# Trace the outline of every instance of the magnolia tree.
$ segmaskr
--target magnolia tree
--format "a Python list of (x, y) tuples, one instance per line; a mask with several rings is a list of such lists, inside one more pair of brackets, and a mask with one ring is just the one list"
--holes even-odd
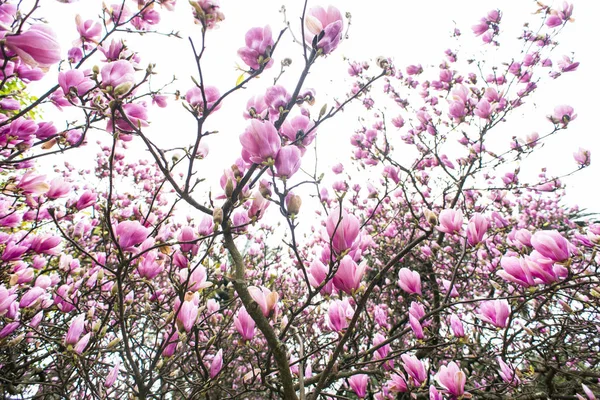
[[(228, 11), (215, 0), (201, 0), (180, 4), (197, 23), (197, 33), (191, 40), (196, 76), (157, 89), (152, 83), (155, 65), (147, 65), (128, 41), (132, 34), (161, 31), (160, 16), (175, 9), (175, 0), (127, 0), (98, 9), (99, 19), (77, 18), (72, 27), (73, 47), (59, 43), (52, 29), (43, 22), (39, 2), (2, 1), (0, 7), (0, 261), (0, 384), (5, 398), (256, 399), (464, 399), (593, 399), (600, 390), (599, 275), (597, 249), (600, 244), (600, 226), (586, 222), (578, 209), (562, 206), (563, 184), (542, 170), (535, 180), (524, 177), (516, 162), (535, 152), (547, 138), (565, 130), (577, 116), (571, 106), (557, 104), (536, 132), (518, 138), (503, 131), (504, 121), (535, 96), (537, 87), (576, 69), (579, 63), (556, 52), (558, 34), (571, 22), (572, 5), (553, 8), (541, 4), (518, 38), (502, 38), (510, 56), (493, 65), (484, 58), (463, 61), (454, 49), (446, 50), (439, 67), (399, 64), (390, 59), (348, 61), (347, 93), (338, 93), (332, 106), (316, 106), (327, 100), (305, 84), (309, 73), (340, 75), (324, 67), (347, 32), (348, 22), (337, 8), (310, 4), (280, 28), (250, 25), (237, 53), (244, 72), (233, 87), (216, 87), (204, 70), (213, 60), (204, 50), (220, 40), (218, 29)], [(354, 134), (337, 136), (352, 145), (352, 162), (319, 172), (312, 151), (319, 133), (337, 129), (331, 122), (351, 106), (362, 116)], [(248, 104), (229, 116), (246, 122), (246, 130), (227, 139), (240, 142), (230, 160), (210, 159), (208, 144), (223, 145), (207, 126), (226, 100), (235, 98)], [(183, 145), (163, 145), (150, 125), (153, 108), (185, 106), (191, 140)], [(502, 11), (492, 10), (464, 32), (453, 31), (459, 43), (476, 42), (494, 51), (500, 44)], [(295, 59), (278, 59), (278, 48), (286, 41), (296, 43)], [(96, 154), (94, 171), (81, 170), (75, 161)], [(579, 169), (590, 164), (590, 152), (582, 149), (574, 155)], [(52, 171), (41, 169), (58, 158), (70, 161)], [(302, 65), (296, 77), (287, 68), (291, 62)], [(48, 91), (34, 93), (29, 85), (36, 81)], [(286, 73), (291, 85), (279, 80)]]

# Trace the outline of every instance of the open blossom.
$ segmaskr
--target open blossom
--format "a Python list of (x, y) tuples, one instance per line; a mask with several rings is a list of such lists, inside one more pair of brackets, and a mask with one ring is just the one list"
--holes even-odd
[(115, 229), (115, 234), (117, 237), (119, 245), (123, 250), (131, 249), (132, 247), (141, 243), (148, 237), (149, 230), (143, 226), (137, 221), (124, 221), (119, 223)]
[(335, 208), (329, 215), (326, 222), (326, 226), (327, 232), (331, 240), (331, 244), (334, 251), (338, 254), (350, 249), (358, 237), (360, 230), (360, 224), (357, 218), (353, 215), (339, 208)]
[(520, 378), (515, 374), (514, 368), (505, 362), (499, 357), (497, 357), (497, 361), (500, 367), (499, 373), (504, 382), (517, 386), (520, 382)]
[(409, 270), (408, 268), (401, 268), (399, 272), (399, 279), (398, 284), (401, 289), (411, 294), (422, 294), (421, 289), (421, 281), (419, 272)]
[(508, 318), (511, 312), (510, 307), (506, 298), (501, 300), (492, 300), (483, 302), (480, 307), (477, 316), (481, 319), (496, 326), (497, 327), (502, 328), (506, 327)]
[(194, 10), (194, 14), (195, 22), (201, 24), (206, 29), (211, 29), (215, 28), (217, 23), (224, 20), (224, 14), (220, 10), (220, 0), (197, 0), (195, 1), (191, 1), (189, 2), (192, 6)]
[(332, 6), (328, 7), (327, 11), (319, 6), (317, 6), (310, 9), (305, 19), (306, 29), (306, 40), (310, 43), (316, 42), (316, 48), (321, 50), (324, 55), (328, 54), (337, 48), (341, 39), (343, 27), (342, 15), (338, 9)]
[(95, 87), (95, 82), (94, 82), (80, 70), (68, 70), (59, 73), (58, 80), (59, 84), (63, 90), (66, 96), (67, 95), (73, 92), (77, 96), (82, 96), (90, 90)]
[(268, 317), (275, 308), (278, 301), (279, 297), (278, 293), (270, 290), (264, 287), (249, 286), (248, 291), (254, 300), (260, 307), (264, 316)]
[(301, 163), (301, 152), (299, 148), (293, 145), (289, 145), (281, 148), (276, 157), (274, 166), (275, 168), (275, 175), (281, 178), (289, 178), (293, 175), (299, 170)]
[(451, 234), (452, 233), (458, 233), (462, 231), (463, 217), (463, 213), (459, 210), (450, 209), (446, 209), (441, 211), (438, 218), (439, 220), (439, 225), (437, 228), (439, 231)]
[(536, 250), (543, 256), (557, 262), (566, 261), (569, 257), (569, 243), (557, 230), (552, 230), (548, 231), (537, 231), (531, 238), (531, 243), (535, 250)]
[(578, 151), (574, 153), (573, 154), (574, 158), (578, 165), (582, 167), (589, 166), (591, 161), (591, 154), (589, 150), (584, 149), (580, 147)]
[(265, 69), (271, 67), (273, 61), (270, 57), (271, 52), (274, 42), (270, 26), (267, 25), (263, 28), (257, 27), (250, 29), (245, 36), (246, 47), (243, 47), (238, 50), (238, 54), (249, 67), (254, 70), (258, 70), (265, 65)]
[[(319, 260), (316, 260), (311, 263), (309, 270), (309, 281), (312, 287), (318, 287), (325, 279), (327, 275), (328, 271), (327, 267)], [(331, 280), (325, 284), (321, 290), (321, 293), (326, 294), (331, 294), (333, 290), (333, 283)]]
[(124, 88), (124, 95), (134, 85), (135, 81), (134, 68), (130, 61), (122, 60), (117, 60), (119, 61), (110, 62), (104, 65), (101, 70), (102, 83), (101, 84), (104, 89), (109, 86), (115, 89), (118, 87)]
[(333, 278), (333, 283), (337, 289), (345, 292), (351, 294), (359, 288), (366, 268), (366, 263), (357, 264), (351, 257), (347, 255), (341, 261), (338, 269)]
[(456, 397), (462, 396), (464, 393), (464, 388), (466, 381), (466, 376), (464, 372), (460, 370), (457, 364), (453, 361), (447, 365), (441, 366), (436, 376), (437, 382), (445, 388), (447, 392)]
[(102, 27), (99, 21), (92, 20), (88, 20), (84, 21), (80, 15), (76, 15), (75, 21), (77, 30), (80, 36), (80, 40), (75, 43), (75, 45), (79, 45), (83, 42), (91, 42), (96, 43), (100, 38), (102, 31)]
[(250, 125), (240, 137), (240, 141), (249, 162), (258, 164), (274, 162), (281, 147), (281, 140), (273, 124), (269, 121), (262, 121), (255, 119), (251, 119)]
[(9, 35), (5, 37), (6, 47), (16, 53), (24, 63), (32, 67), (47, 68), (59, 62), (61, 58), (60, 53), (60, 46), (54, 31), (47, 25), (41, 24), (31, 25), (28, 31), (22, 33), (17, 35)]
[(552, 115), (548, 117), (554, 124), (561, 124), (563, 128), (567, 126), (570, 121), (574, 120), (577, 116), (577, 114), (574, 114), (574, 110), (573, 107), (566, 105), (561, 105), (556, 107), (555, 107), (554, 111)]
[(199, 115), (203, 115), (209, 110), (212, 112), (217, 111), (221, 106), (221, 102), (215, 107), (216, 102), (220, 99), (220, 92), (215, 86), (206, 86), (202, 89), (196, 86), (187, 91), (185, 97), (186, 100), (194, 110), (198, 111)]

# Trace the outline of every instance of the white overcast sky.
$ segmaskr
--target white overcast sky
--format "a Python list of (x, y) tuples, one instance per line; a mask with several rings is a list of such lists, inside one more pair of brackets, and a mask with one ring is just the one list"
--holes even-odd
[[(319, 62), (307, 85), (317, 88), (317, 104), (313, 113), (317, 114), (327, 95), (341, 98), (347, 87), (343, 80), (347, 77), (343, 56), (357, 60), (368, 60), (380, 56), (392, 57), (398, 67), (419, 63), (426, 67), (439, 65), (445, 49), (457, 47), (448, 35), (456, 27), (462, 30), (464, 42), (473, 44), (465, 47), (465, 55), (483, 51), (480, 41), (472, 39), (471, 27), (491, 9), (498, 8), (503, 11), (501, 42), (511, 48), (516, 57), (519, 51), (513, 40), (523, 23), (534, 18), (531, 14), (536, 8), (535, 1), (523, 0), (473, 0), (371, 1), (339, 0), (320, 2), (310, 0), (309, 6), (331, 4), (352, 15), (350, 39), (342, 43), (335, 53)], [(559, 38), (561, 45), (552, 58), (573, 54), (581, 64), (578, 70), (541, 86), (528, 106), (512, 116), (515, 122), (506, 129), (519, 130), (511, 134), (519, 136), (535, 131), (542, 134), (552, 127), (544, 118), (559, 104), (571, 104), (579, 115), (567, 131), (548, 141), (537, 158), (527, 165), (547, 163), (551, 174), (559, 175), (571, 171), (575, 165), (571, 154), (581, 146), (592, 151), (592, 166), (565, 181), (568, 185), (566, 202), (600, 212), (598, 180), (600, 176), (600, 130), (595, 119), (598, 115), (598, 71), (600, 58), (597, 52), (597, 19), (600, 14), (600, 2), (593, 0), (573, 0), (575, 22), (568, 25)], [(221, 7), (226, 18), (217, 30), (209, 32), (204, 70), (205, 78), (223, 92), (234, 85), (239, 73), (235, 68), (236, 62), (241, 63), (236, 55), (237, 49), (243, 45), (245, 32), (251, 27), (269, 24), (275, 33), (284, 27), (280, 7), (284, 4), (296, 35), (300, 36), (298, 22), (303, 2), (298, 0), (278, 1), (273, 0), (237, 1), (221, 0)], [(155, 35), (148, 35), (133, 43), (131, 47), (142, 52), (142, 65), (153, 62), (164, 79), (175, 74), (179, 80), (174, 87), (184, 92), (193, 85), (188, 77), (195, 72), (187, 35), (199, 39), (201, 29), (191, 23), (191, 11), (187, 1), (179, 0), (175, 13), (163, 12), (162, 31), (180, 30), (184, 40), (169, 39)], [(212, 127), (219, 130), (221, 139), (210, 144), (211, 151), (206, 168), (219, 176), (224, 166), (234, 161), (241, 149), (238, 138), (246, 125), (240, 113), (249, 96), (261, 92), (270, 84), (281, 59), (288, 56), (294, 60), (293, 67), (300, 68), (301, 47), (291, 44), (291, 36), (287, 33), (270, 74), (251, 84), (248, 90), (227, 101), (215, 117)], [(101, 1), (82, 0), (71, 5), (45, 0), (42, 12), (57, 31), (63, 43), (68, 43), (77, 38), (73, 16), (78, 13), (85, 19), (98, 17)], [(153, 108), (151, 115), (153, 127), (168, 145), (180, 138), (189, 141), (194, 131), (193, 120), (184, 114), (178, 105), (164, 111)], [(321, 152), (321, 169), (346, 159), (350, 150), (349, 137), (356, 126), (355, 117), (343, 114), (340, 119), (322, 127), (320, 131), (328, 145), (339, 150), (326, 159)], [(283, 82), (292, 82), (298, 71), (292, 67)]]

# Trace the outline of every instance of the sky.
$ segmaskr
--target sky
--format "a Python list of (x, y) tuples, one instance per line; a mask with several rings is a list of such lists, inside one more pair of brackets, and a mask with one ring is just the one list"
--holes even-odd
[[(332, 55), (320, 60), (306, 85), (317, 89), (317, 103), (313, 108), (315, 112), (334, 96), (341, 98), (348, 88), (345, 57), (354, 60), (371, 60), (379, 56), (390, 57), (400, 67), (420, 63), (426, 68), (439, 66), (446, 48), (456, 48), (456, 43), (449, 36), (456, 26), (463, 32), (461, 53), (481, 55), (485, 48), (480, 41), (472, 38), (471, 27), (491, 9), (500, 8), (503, 14), (501, 43), (508, 44), (518, 34), (523, 22), (530, 20), (537, 7), (533, 0), (465, 0), (385, 1), (330, 0), (327, 4), (309, 0), (309, 6), (331, 4), (352, 15), (349, 36)], [(553, 56), (572, 55), (581, 63), (577, 71), (540, 86), (533, 100), (512, 116), (513, 121), (502, 128), (519, 137), (537, 130), (540, 134), (552, 128), (546, 118), (558, 104), (570, 104), (579, 116), (570, 125), (569, 129), (550, 139), (527, 166), (537, 171), (542, 164), (547, 164), (550, 175), (561, 175), (575, 169), (572, 153), (580, 146), (592, 152), (592, 166), (562, 181), (567, 184), (566, 204), (576, 204), (600, 213), (598, 179), (600, 172), (600, 134), (595, 118), (597, 114), (597, 74), (599, 55), (593, 50), (596, 19), (600, 12), (600, 3), (592, 0), (573, 0), (575, 22), (568, 24), (559, 37), (560, 45)], [(284, 27), (281, 5), (285, 4), (287, 18), (296, 37), (300, 37), (299, 20), (303, 2), (296, 0), (283, 1), (257, 0), (252, 2), (223, 0), (220, 5), (226, 19), (214, 30), (207, 34), (206, 57), (202, 65), (206, 80), (223, 91), (233, 86), (240, 72), (236, 68), (236, 63), (241, 64), (235, 52), (244, 44), (244, 34), (251, 27), (269, 24), (276, 33)], [(160, 27), (164, 33), (176, 25), (182, 40), (154, 34), (131, 38), (131, 47), (142, 54), (142, 64), (157, 63), (156, 82), (177, 76), (173, 88), (185, 93), (193, 84), (188, 76), (196, 74), (188, 36), (199, 45), (200, 27), (191, 23), (190, 5), (180, 0), (174, 13), (163, 12)], [(262, 92), (271, 84), (281, 59), (289, 56), (294, 62), (282, 79), (282, 83), (293, 83), (301, 66), (301, 47), (293, 42), (288, 31), (275, 57), (274, 67), (265, 76), (249, 85), (247, 89), (226, 100), (207, 127), (220, 131), (210, 142), (210, 153), (203, 165), (209, 173), (219, 176), (224, 167), (223, 160), (235, 161), (241, 149), (238, 137), (245, 127), (241, 112), (249, 96)], [(320, 168), (328, 172), (330, 166), (346, 159), (351, 150), (349, 139), (357, 125), (356, 116), (347, 113), (320, 128), (320, 147), (337, 151), (321, 151)], [(42, 12), (57, 31), (63, 43), (68, 43), (77, 38), (74, 17), (78, 12), (85, 19), (98, 17), (101, 2), (94, 0), (82, 0), (73, 4), (44, 1)], [(173, 104), (165, 110), (151, 109), (152, 127), (156, 141), (165, 145), (189, 142), (195, 130), (194, 123), (179, 104)], [(501, 58), (501, 54), (485, 56)], [(557, 7), (563, 2), (554, 2)]]

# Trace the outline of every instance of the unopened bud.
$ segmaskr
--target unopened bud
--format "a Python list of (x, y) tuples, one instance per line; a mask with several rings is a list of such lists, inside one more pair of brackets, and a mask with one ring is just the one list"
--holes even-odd
[(266, 199), (268, 199), (271, 197), (272, 193), (272, 192), (266, 181), (265, 182), (264, 180), (260, 182), (259, 187), (259, 191), (262, 196)]
[(118, 338), (113, 339), (107, 346), (108, 349), (112, 349), (114, 348), (120, 343), (121, 339), (117, 337)]
[(98, 75), (100, 72), (99, 66), (95, 65), (92, 68), (92, 70), (93, 74)]
[(286, 202), (287, 210), (289, 215), (293, 216), (298, 214), (302, 203), (301, 197), (297, 195), (293, 194), (291, 194), (286, 198)]
[(427, 209), (425, 210), (424, 211), (424, 215), (427, 221), (431, 226), (435, 226), (438, 224), (438, 220), (437, 215), (436, 213), (428, 209)]
[(222, 224), (223, 220), (223, 210), (220, 208), (215, 208), (213, 212), (213, 222), (216, 224)]
[(233, 183), (231, 179), (228, 179), (226, 183), (225, 189), (225, 193), (227, 198), (231, 198), (233, 194), (234, 188)]
[(284, 66), (288, 66), (292, 64), (292, 59), (290, 58), (285, 58), (281, 61), (281, 65)]
[(131, 82), (125, 82), (120, 84), (114, 89), (114, 93), (115, 97), (120, 97), (126, 95), (131, 89), (133, 85)]

